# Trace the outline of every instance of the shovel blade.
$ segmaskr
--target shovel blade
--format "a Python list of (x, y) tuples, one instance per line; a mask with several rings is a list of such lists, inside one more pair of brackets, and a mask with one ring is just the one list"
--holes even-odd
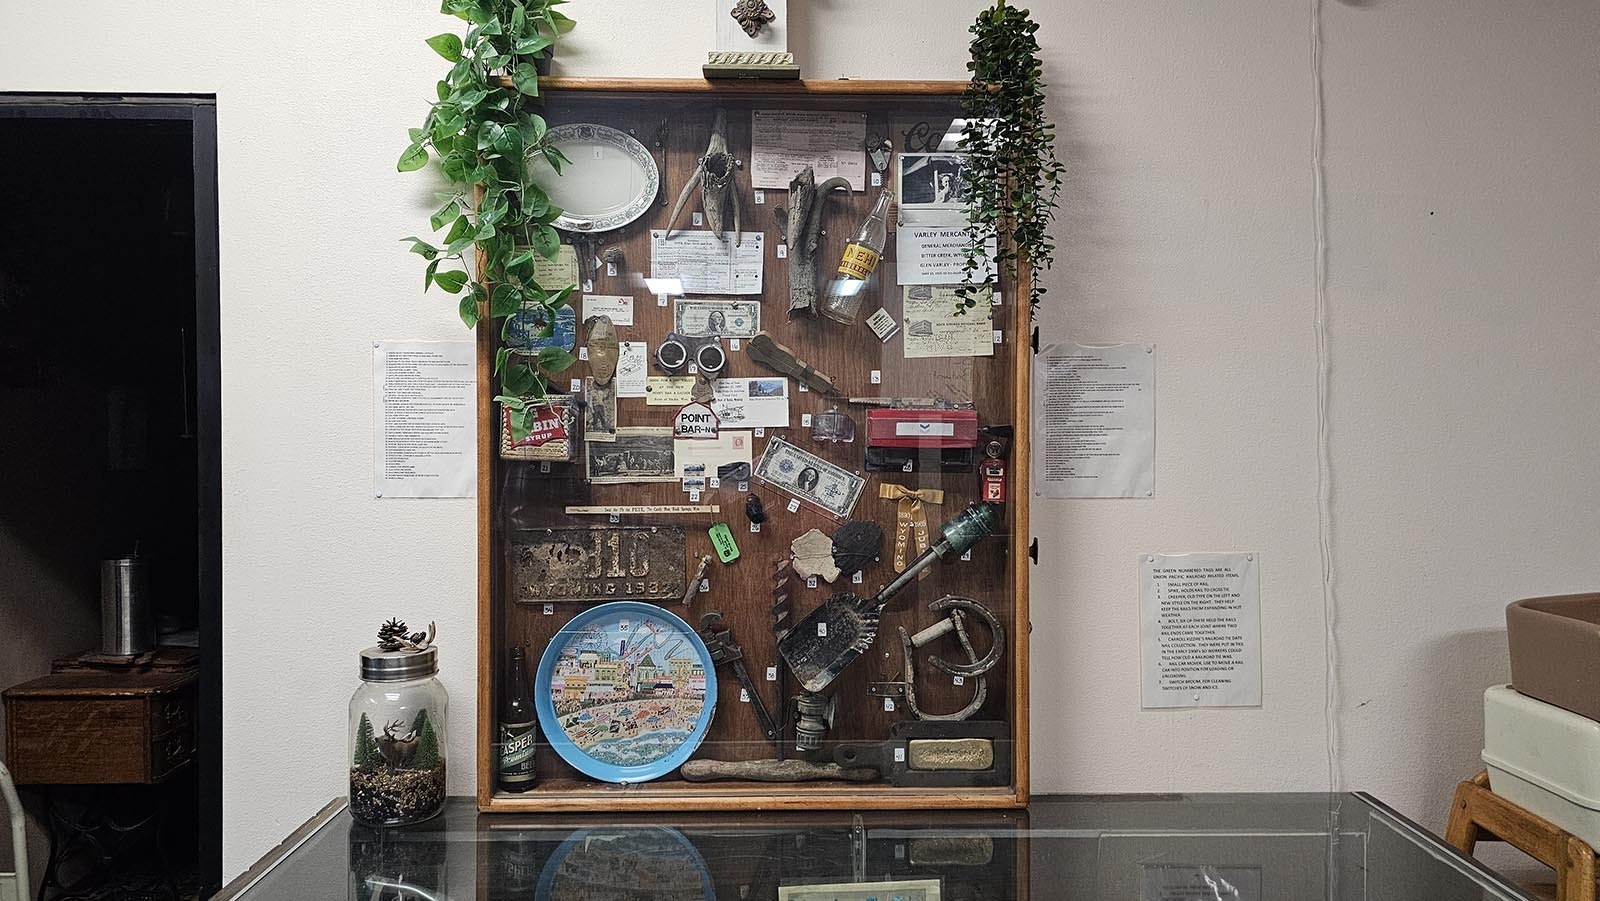
[(855, 659), (868, 649), (876, 638), (879, 621), (878, 611), (862, 614), (854, 602), (854, 595), (836, 595), (814, 610), (779, 641), (779, 650), (789, 668), (806, 691), (821, 692)]

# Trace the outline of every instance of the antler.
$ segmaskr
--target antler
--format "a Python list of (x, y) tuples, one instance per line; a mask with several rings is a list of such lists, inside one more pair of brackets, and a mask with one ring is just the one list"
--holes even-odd
[(436, 636), (436, 624), (431, 621), (426, 633), (418, 632), (407, 637), (399, 636), (395, 640), (398, 645), (398, 649), (413, 652), (419, 652), (425, 650), (431, 646)]
[(402, 720), (395, 720), (389, 723), (384, 726), (382, 731), (385, 737), (391, 739), (396, 739), (395, 732), (404, 725)]

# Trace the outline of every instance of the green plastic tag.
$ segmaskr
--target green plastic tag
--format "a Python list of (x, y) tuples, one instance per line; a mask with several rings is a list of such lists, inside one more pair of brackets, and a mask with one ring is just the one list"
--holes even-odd
[(741, 555), (729, 526), (725, 523), (715, 523), (709, 530), (709, 534), (716, 552), (722, 563), (726, 564), (736, 559)]

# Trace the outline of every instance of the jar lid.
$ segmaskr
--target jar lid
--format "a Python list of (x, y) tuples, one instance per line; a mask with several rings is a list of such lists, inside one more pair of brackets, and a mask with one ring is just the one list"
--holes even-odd
[(360, 671), (362, 680), (368, 682), (395, 682), (427, 677), (436, 674), (438, 663), (437, 648), (431, 647), (419, 652), (398, 651), (386, 651), (375, 645), (360, 652)]

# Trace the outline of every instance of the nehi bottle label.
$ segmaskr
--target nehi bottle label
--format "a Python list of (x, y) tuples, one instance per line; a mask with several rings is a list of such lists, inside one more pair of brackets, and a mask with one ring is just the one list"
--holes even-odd
[(855, 243), (850, 243), (845, 249), (841, 263), (838, 269), (840, 275), (861, 280), (866, 280), (874, 270), (880, 257), (879, 253), (868, 247)]

